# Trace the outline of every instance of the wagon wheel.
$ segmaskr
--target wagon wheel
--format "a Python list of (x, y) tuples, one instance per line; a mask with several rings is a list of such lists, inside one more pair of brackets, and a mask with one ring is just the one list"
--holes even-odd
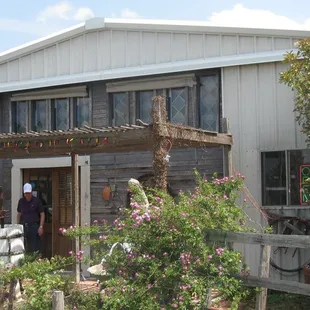
[[(283, 221), (284, 229), (282, 230), (282, 234), (285, 235), (307, 235), (309, 232), (310, 228), (310, 224), (308, 220), (299, 218), (292, 218), (284, 220)], [(285, 247), (278, 247), (274, 250), (274, 254), (276, 254), (280, 249), (284, 249), (284, 253), (286, 254), (289, 248)], [(292, 257), (294, 257), (297, 251), (297, 247), (293, 253)]]
[[(309, 235), (310, 229), (310, 222), (308, 219), (304, 219), (295, 217), (283, 217), (275, 220), (273, 223), (281, 222), (284, 226), (282, 233), (284, 235)], [(285, 247), (277, 247), (273, 252), (273, 256), (270, 260), (270, 265), (278, 272), (285, 272), (287, 277), (289, 275), (286, 273), (294, 273), (298, 272), (302, 270), (304, 266), (309, 264), (310, 260), (302, 262), (302, 264), (297, 266), (294, 268), (286, 268), (283, 266), (277, 264), (277, 256), (285, 255), (289, 255), (289, 253), (292, 253), (292, 258), (294, 258), (298, 249), (296, 247), (293, 251), (293, 253), (289, 251), (289, 248)], [(282, 257), (281, 261), (286, 261), (286, 258)], [(278, 233), (281, 234), (281, 232)], [(290, 258), (287, 259), (290, 260)]]

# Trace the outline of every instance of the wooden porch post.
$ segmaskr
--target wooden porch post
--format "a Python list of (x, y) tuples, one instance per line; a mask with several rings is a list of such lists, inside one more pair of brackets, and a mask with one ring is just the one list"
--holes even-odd
[[(79, 175), (78, 158), (78, 154), (74, 153), (71, 153), (71, 158), (72, 180), (72, 201), (74, 220), (74, 225), (77, 227), (81, 226), (80, 225), (80, 216), (79, 195)], [(74, 266), (74, 271), (76, 282), (77, 283), (81, 282), (80, 281), (80, 262), (77, 258), (76, 260), (75, 267)], [(74, 242), (75, 251), (73, 251), (77, 254), (80, 250), (80, 238), (76, 238)]]
[(166, 123), (167, 119), (166, 103), (164, 97), (160, 96), (153, 97), (152, 122), (153, 120), (153, 160), (154, 182), (155, 188), (157, 188), (166, 191), (167, 187), (167, 178), (168, 162), (166, 159), (166, 155), (168, 155), (167, 148), (167, 140), (161, 137), (161, 132), (163, 129), (163, 123)]
[[(230, 145), (225, 145), (227, 146), (223, 146), (224, 152), (224, 158), (225, 168), (224, 166), (225, 176), (227, 176), (228, 177), (233, 175), (233, 165), (232, 146)], [(222, 121), (222, 129), (223, 133), (225, 133), (230, 134), (229, 122), (227, 118), (223, 118)]]

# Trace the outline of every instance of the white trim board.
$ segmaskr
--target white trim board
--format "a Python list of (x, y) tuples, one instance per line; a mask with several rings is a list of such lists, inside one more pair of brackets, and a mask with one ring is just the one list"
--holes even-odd
[[(20, 198), (22, 194), (23, 180), (23, 169), (36, 168), (46, 168), (67, 167), (71, 167), (71, 157), (60, 157), (28, 159), (16, 159), (12, 160), (11, 181), (11, 212), (12, 216), (11, 220), (14, 225), (16, 223), (17, 209), (17, 205)], [(80, 182), (81, 190), (81, 215), (82, 225), (91, 221), (90, 212), (91, 201), (90, 200), (90, 156), (78, 156), (78, 164), (80, 168), (80, 172), (81, 178)], [(90, 255), (90, 247), (82, 247), (82, 249), (86, 255)], [(84, 273), (86, 271), (87, 267), (83, 265), (82, 268)]]
[(142, 66), (126, 68), (107, 70), (77, 74), (58, 76), (57, 77), (5, 83), (0, 84), (0, 92), (7, 92), (31, 89), (81, 83), (104, 80), (110, 80), (135, 77), (139, 77), (155, 75), (175, 73), (207, 69), (220, 68), (234, 66), (247, 65), (263, 63), (278, 62), (283, 60), (284, 56), (287, 51), (283, 50), (282, 51), (278, 51), (255, 53), (230, 56), (215, 57), (203, 59), (182, 61), (157, 64)]

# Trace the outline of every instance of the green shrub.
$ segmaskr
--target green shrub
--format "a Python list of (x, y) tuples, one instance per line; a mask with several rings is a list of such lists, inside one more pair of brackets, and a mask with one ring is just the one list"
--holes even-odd
[[(239, 174), (234, 177), (219, 179), (215, 177), (210, 181), (204, 180), (197, 173), (197, 187), (193, 193), (180, 193), (176, 201), (164, 193), (150, 190), (148, 198), (151, 206), (147, 207), (137, 202), (141, 189), (135, 187), (129, 188), (132, 192), (131, 208), (123, 211), (122, 217), (116, 219), (111, 226), (104, 221), (95, 221), (93, 225), (80, 228), (63, 229), (63, 233), (69, 237), (83, 236), (85, 241), (94, 248), (96, 264), (105, 256), (106, 262), (105, 266), (108, 276), (101, 288), (102, 309), (201, 309), (205, 304), (209, 288), (216, 288), (223, 292), (233, 303), (235, 310), (244, 292), (240, 282), (230, 275), (242, 272), (245, 267), (240, 253), (229, 249), (224, 238), (222, 243), (206, 242), (204, 233), (206, 229), (220, 229), (224, 231), (245, 231), (245, 217), (242, 207), (238, 206), (235, 202), (243, 185), (243, 176)], [(127, 244), (130, 249), (124, 250), (120, 247), (115, 247), (111, 256), (107, 255), (114, 243)], [(87, 259), (81, 253), (74, 253), (81, 260)]]

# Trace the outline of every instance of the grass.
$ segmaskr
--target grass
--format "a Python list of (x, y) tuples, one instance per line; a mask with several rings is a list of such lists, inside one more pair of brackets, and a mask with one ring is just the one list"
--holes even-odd
[(310, 296), (305, 296), (301, 295), (284, 293), (273, 291), (269, 291), (268, 293), (267, 308), (269, 310), (283, 310), (287, 309), (292, 310), (306, 310), (310, 309)]

